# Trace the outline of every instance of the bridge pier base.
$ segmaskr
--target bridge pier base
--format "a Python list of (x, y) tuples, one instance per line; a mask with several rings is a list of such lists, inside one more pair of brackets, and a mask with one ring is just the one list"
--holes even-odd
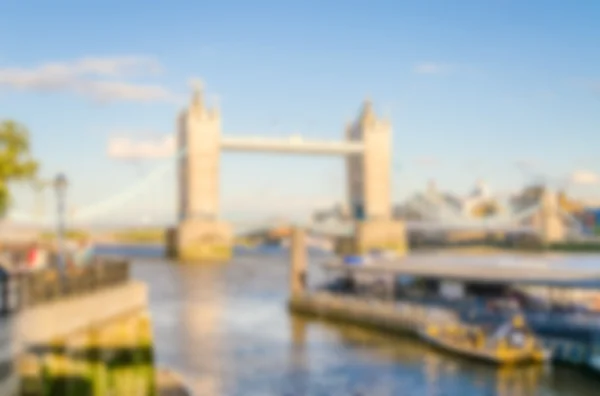
[(229, 223), (218, 221), (192, 220), (186, 220), (179, 225), (176, 229), (169, 230), (169, 234), (167, 240), (167, 253), (169, 257), (183, 262), (216, 261), (227, 261), (231, 259), (233, 246), (233, 235)]
[(365, 254), (373, 250), (391, 251), (399, 255), (405, 255), (408, 249), (405, 225), (404, 222), (396, 220), (369, 220), (356, 223), (354, 236), (338, 238), (335, 249), (336, 253), (340, 255), (358, 255)]

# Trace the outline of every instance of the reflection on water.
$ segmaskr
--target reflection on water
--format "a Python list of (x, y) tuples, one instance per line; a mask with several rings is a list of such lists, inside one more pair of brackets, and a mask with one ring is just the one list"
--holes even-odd
[[(231, 264), (195, 266), (172, 265), (164, 261), (139, 259), (134, 266), (134, 276), (148, 282), (151, 287), (151, 309), (154, 320), (156, 355), (159, 364), (171, 367), (183, 374), (198, 395), (250, 396), (255, 395), (414, 395), (418, 396), (465, 395), (536, 395), (545, 396), (568, 395), (596, 395), (600, 380), (591, 375), (564, 368), (529, 367), (517, 369), (499, 369), (435, 351), (413, 338), (388, 335), (356, 327), (325, 322), (289, 315), (286, 309), (288, 268), (286, 256), (238, 256)], [(311, 276), (319, 276), (311, 267)]]
[(20, 396), (57, 396), (62, 395), (85, 396), (129, 396), (133, 395), (150, 396), (155, 394), (155, 372), (153, 362), (152, 333), (151, 325), (148, 315), (141, 314), (122, 318), (113, 322), (93, 327), (86, 331), (73, 335), (66, 340), (58, 339), (47, 345), (33, 346), (28, 354), (19, 359), (19, 369), (21, 381)]
[[(182, 325), (180, 329), (182, 342), (181, 349), (185, 351), (184, 359), (197, 369), (193, 384), (198, 395), (215, 395), (222, 394), (222, 387), (219, 381), (221, 376), (219, 371), (223, 363), (220, 359), (222, 348), (220, 329), (221, 328), (223, 307), (222, 300), (223, 293), (220, 282), (216, 278), (217, 272), (198, 272), (192, 277), (181, 277), (181, 284), (184, 290), (190, 291), (192, 297), (182, 300)], [(207, 301), (202, 305), (195, 303), (196, 299)]]

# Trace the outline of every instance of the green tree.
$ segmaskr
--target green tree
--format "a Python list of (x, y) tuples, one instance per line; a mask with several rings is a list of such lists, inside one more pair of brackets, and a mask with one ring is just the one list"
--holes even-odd
[(0, 215), (5, 215), (9, 207), (11, 198), (9, 188), (10, 182), (31, 180), (35, 178), (39, 166), (37, 162), (31, 157), (30, 148), (29, 134), (26, 128), (19, 124), (13, 121), (4, 121), (0, 123)]

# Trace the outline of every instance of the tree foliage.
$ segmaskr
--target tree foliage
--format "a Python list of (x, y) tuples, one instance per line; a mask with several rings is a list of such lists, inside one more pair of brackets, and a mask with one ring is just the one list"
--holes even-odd
[(32, 180), (36, 175), (39, 167), (37, 162), (31, 157), (30, 148), (29, 134), (26, 128), (19, 124), (13, 121), (4, 121), (0, 123), (0, 215), (4, 215), (8, 209), (10, 202), (10, 197), (9, 184), (13, 181), (19, 181)]

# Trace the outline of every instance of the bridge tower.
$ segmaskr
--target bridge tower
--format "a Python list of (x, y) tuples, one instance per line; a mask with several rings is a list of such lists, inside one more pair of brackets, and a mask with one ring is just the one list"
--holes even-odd
[(361, 142), (364, 148), (363, 154), (349, 156), (347, 160), (348, 196), (349, 202), (354, 218), (362, 220), (368, 220), (389, 218), (391, 213), (391, 125), (389, 121), (377, 119), (370, 101), (366, 101), (357, 121), (347, 127), (346, 134), (347, 140)]
[(227, 260), (231, 255), (232, 233), (228, 224), (219, 220), (219, 169), (221, 145), (221, 121), (218, 109), (205, 107), (201, 87), (196, 87), (189, 105), (180, 115), (178, 120), (179, 180), (179, 222), (177, 228), (171, 231), (168, 240), (168, 248), (170, 255), (182, 260)]
[(366, 100), (357, 120), (346, 127), (346, 138), (350, 141), (360, 141), (363, 146), (363, 153), (351, 155), (347, 158), (348, 199), (355, 225), (355, 234), (349, 238), (341, 238), (336, 249), (340, 254), (361, 254), (373, 249), (380, 249), (393, 250), (399, 253), (406, 253), (406, 234), (403, 222), (397, 221), (392, 218), (392, 193), (391, 189), (392, 177), (392, 127), (390, 121), (381, 119), (376, 116), (371, 102)]
[(563, 241), (566, 233), (565, 226), (560, 211), (560, 207), (557, 194), (546, 189), (542, 192), (539, 222), (540, 234), (541, 238), (544, 243), (549, 244)]

